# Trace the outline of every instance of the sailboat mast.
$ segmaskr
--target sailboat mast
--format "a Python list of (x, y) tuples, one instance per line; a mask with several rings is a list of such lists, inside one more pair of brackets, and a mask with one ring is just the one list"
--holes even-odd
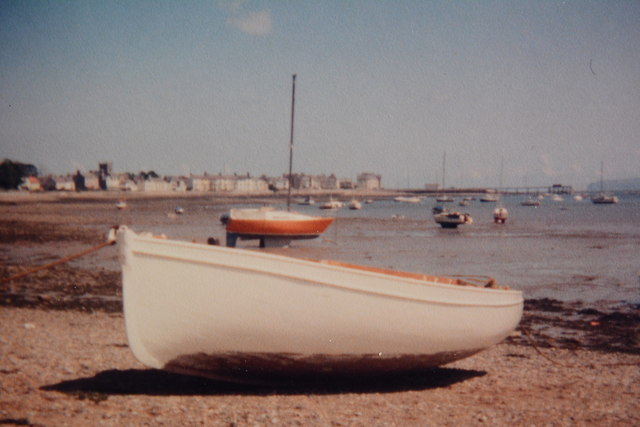
[(443, 155), (443, 159), (442, 176), (442, 191), (446, 190), (445, 189), (445, 177), (446, 159), (446, 150)]
[(292, 171), (293, 150), (294, 122), (295, 92), (295, 88), (296, 74), (292, 74), (292, 90), (291, 113), (290, 143), (289, 169), (288, 180), (287, 210), (290, 211), (290, 201), (293, 182)]

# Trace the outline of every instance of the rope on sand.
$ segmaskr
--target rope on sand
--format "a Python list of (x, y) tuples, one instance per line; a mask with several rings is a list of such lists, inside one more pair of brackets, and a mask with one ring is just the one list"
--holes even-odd
[(118, 227), (113, 227), (111, 230), (107, 241), (93, 247), (84, 250), (75, 254), (73, 254), (47, 264), (33, 268), (29, 270), (16, 274), (12, 276), (0, 279), (0, 284), (4, 284), (4, 283), (19, 279), (37, 272), (48, 269), (53, 267), (73, 260), (97, 251), (108, 246), (112, 246), (116, 243), (115, 236), (115, 231)]

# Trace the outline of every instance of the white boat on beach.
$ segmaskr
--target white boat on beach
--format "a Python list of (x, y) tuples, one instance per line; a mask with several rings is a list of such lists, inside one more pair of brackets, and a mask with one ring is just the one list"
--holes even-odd
[(125, 226), (115, 233), (121, 255), (125, 325), (129, 346), (138, 360), (148, 367), (188, 374), (242, 382), (271, 382), (285, 379), (401, 373), (419, 371), (467, 357), (500, 342), (516, 328), (522, 315), (523, 299), (522, 292), (495, 286), (493, 279), (479, 286), (460, 279), (413, 274), (326, 261), (312, 261), (255, 251), (177, 241), (136, 233)]

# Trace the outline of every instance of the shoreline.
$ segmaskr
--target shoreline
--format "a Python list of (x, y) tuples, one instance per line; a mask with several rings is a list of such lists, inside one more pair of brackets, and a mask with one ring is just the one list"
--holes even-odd
[[(0, 191), (0, 203), (9, 204), (18, 203), (57, 202), (97, 202), (125, 200), (192, 199), (205, 199), (228, 203), (246, 202), (251, 203), (260, 203), (264, 200), (271, 202), (286, 202), (287, 196), (286, 192), (270, 193), (194, 192), (190, 191), (182, 192), (121, 192), (115, 191), (47, 192)], [(377, 199), (391, 198), (414, 193), (412, 191), (394, 190), (382, 190), (332, 190), (316, 190), (294, 191), (291, 196), (294, 200), (307, 196), (318, 197), (334, 197), (342, 199), (349, 199), (353, 198), (362, 199), (368, 198)]]
[[(122, 307), (120, 273), (111, 267), (117, 265), (117, 249), (109, 246), (87, 264), (64, 264), (0, 286), (0, 424), (40, 426), (53, 425), (303, 425), (308, 426), (347, 425), (607, 425), (640, 426), (640, 308), (633, 305), (608, 307), (547, 299), (526, 299), (523, 319), (515, 333), (501, 343), (471, 357), (429, 371), (390, 378), (373, 378), (357, 383), (334, 381), (278, 387), (239, 386), (145, 368), (135, 359), (127, 344)], [(104, 241), (104, 229), (114, 217), (113, 199), (84, 199), (65, 202), (38, 199), (39, 203), (0, 203), (0, 279), (57, 259), (65, 252), (76, 252)], [(99, 263), (107, 258), (108, 269)]]

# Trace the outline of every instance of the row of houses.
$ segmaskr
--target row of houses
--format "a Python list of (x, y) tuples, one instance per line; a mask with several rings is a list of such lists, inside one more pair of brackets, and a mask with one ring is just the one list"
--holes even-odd
[[(153, 173), (143, 173), (136, 175), (128, 173), (114, 173), (101, 165), (101, 169), (83, 174), (79, 171), (74, 174), (40, 177), (25, 177), (19, 189), (29, 191), (97, 191), (156, 192), (187, 192), (185, 191), (249, 194), (259, 194), (287, 190), (289, 186), (288, 176), (275, 177), (242, 175), (235, 174), (231, 175), (213, 175), (205, 173), (201, 175), (179, 176), (175, 177), (171, 176), (160, 177)], [(318, 175), (296, 174), (292, 176), (292, 189), (304, 191), (348, 189), (361, 190), (378, 190), (382, 188), (380, 175), (369, 173), (362, 173), (358, 175), (356, 183), (348, 179), (339, 179), (334, 175)]]

